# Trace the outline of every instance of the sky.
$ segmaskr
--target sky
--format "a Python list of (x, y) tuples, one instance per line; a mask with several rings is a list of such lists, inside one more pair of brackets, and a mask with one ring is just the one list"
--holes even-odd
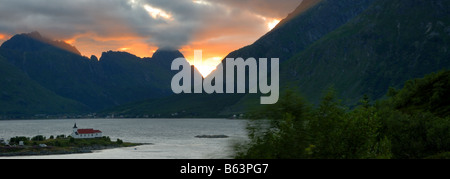
[(298, 6), (302, 0), (0, 0), (0, 44), (16, 34), (37, 31), (44, 36), (58, 40), (62, 40), (74, 46), (85, 56), (95, 55), (100, 58), (101, 53), (109, 50), (118, 51), (125, 51), (141, 57), (150, 57), (157, 49), (180, 50), (190, 62), (193, 62), (194, 50), (203, 50), (203, 63), (196, 66), (204, 75), (208, 74), (228, 53), (251, 44), (274, 27), (280, 20), (284, 18)]

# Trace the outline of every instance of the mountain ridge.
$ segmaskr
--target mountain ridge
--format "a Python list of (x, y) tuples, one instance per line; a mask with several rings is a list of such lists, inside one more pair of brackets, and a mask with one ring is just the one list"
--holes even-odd
[[(417, 0), (343, 0), (339, 1), (327, 0), (316, 1), (312, 0), (309, 8), (297, 8), (296, 12), (301, 12), (295, 18), (296, 11), (291, 14), (291, 18), (250, 45), (229, 53), (228, 58), (241, 57), (245, 59), (249, 57), (279, 57), (281, 62), (280, 71), (281, 88), (294, 87), (309, 101), (316, 105), (327, 88), (333, 87), (346, 105), (356, 104), (365, 95), (374, 100), (382, 98), (389, 87), (400, 87), (407, 80), (421, 77), (426, 74), (450, 67), (450, 7), (450, 1), (440, 0), (425, 1)], [(30, 50), (17, 48), (6, 48), (3, 44), (0, 48), (0, 56), (4, 56), (11, 64), (44, 87), (60, 96), (96, 106), (104, 105), (95, 109), (103, 114), (113, 114), (131, 117), (227, 117), (244, 113), (253, 107), (259, 107), (257, 98), (261, 95), (241, 94), (186, 94), (174, 95), (170, 88), (170, 80), (176, 72), (170, 70), (170, 61), (165, 61), (183, 55), (178, 51), (157, 51), (152, 58), (141, 58), (125, 52), (104, 52), (98, 61), (95, 57), (88, 58), (47, 46), (41, 49)], [(67, 72), (75, 74), (67, 76)]]
[(94, 56), (88, 58), (76, 53), (62, 49), (54, 44), (64, 43), (65, 42), (49, 39), (42, 36), (37, 32), (18, 34), (5, 41), (0, 47), (0, 55), (4, 56), (8, 62), (19, 69), (30, 78), (49, 90), (63, 97), (81, 102), (90, 108), (86, 112), (99, 110), (131, 102), (171, 95), (171, 90), (170, 85), (171, 79), (175, 72), (170, 70), (171, 58), (180, 57), (185, 57), (178, 51), (158, 50), (152, 58), (141, 58), (127, 52), (116, 52), (110, 51), (102, 53), (102, 55), (99, 59)]
[[(232, 52), (224, 59), (241, 57), (245, 59), (249, 57), (263, 57), (270, 58), (280, 57), (281, 62), (286, 61), (295, 52), (300, 51), (315, 40), (344, 24), (352, 18), (356, 16), (355, 12), (361, 12), (370, 5), (373, 0), (349, 0), (339, 1), (323, 0), (319, 1), (309, 0), (305, 4), (301, 4), (295, 11), (300, 12), (294, 19), (295, 10), (290, 16), (291, 19), (283, 25), (269, 32), (259, 39), (253, 44)], [(179, 95), (173, 95), (166, 98), (146, 101), (116, 108), (116, 113), (125, 115), (130, 114), (136, 115), (143, 114), (158, 114), (158, 110), (164, 110), (167, 116), (171, 117), (171, 114), (179, 114), (178, 116), (184, 115), (188, 117), (197, 117), (202, 116), (198, 111), (190, 106), (195, 106), (199, 109), (201, 108), (210, 111), (214, 111), (213, 117), (222, 116), (230, 116), (243, 113), (250, 107), (257, 105), (258, 100), (260, 95), (235, 94), (224, 97), (220, 94), (213, 94), (209, 95), (199, 94), (181, 94)], [(284, 46), (290, 44), (291, 39), (299, 39), (297, 35), (303, 35), (305, 40), (301, 43), (297, 43), (291, 49), (292, 53), (284, 53)], [(336, 21), (332, 24), (324, 23), (316, 23), (326, 17), (330, 17)], [(162, 104), (167, 103), (177, 103), (175, 106), (163, 105), (167, 108), (172, 108), (171, 110), (161, 109), (161, 105), (152, 105), (152, 103)], [(299, 29), (308, 29), (308, 33), (299, 34), (295, 32)], [(191, 102), (188, 99), (194, 100), (197, 99), (203, 103)], [(348, 7), (342, 10), (335, 7)], [(316, 32), (315, 38), (309, 35)], [(326, 24), (322, 27), (318, 26), (317, 24)], [(281, 40), (279, 39), (288, 39), (288, 42)], [(147, 106), (147, 112), (143, 106)], [(203, 106), (209, 106), (208, 110)], [(106, 112), (113, 112), (113, 109)], [(213, 71), (212, 74), (217, 72)]]
[(284, 64), (285, 70), (281, 77), (289, 80), (313, 101), (318, 101), (322, 93), (318, 88), (326, 88), (332, 86), (337, 90), (340, 97), (346, 99), (346, 104), (356, 104), (365, 93), (372, 99), (379, 99), (386, 93), (389, 87), (400, 87), (406, 80), (422, 77), (426, 74), (450, 67), (450, 54), (447, 49), (450, 41), (450, 14), (448, 10), (438, 6), (450, 7), (448, 2), (437, 0), (426, 2), (413, 0), (409, 1), (399, 0), (386, 1), (382, 0), (377, 0), (369, 9), (350, 22), (316, 42), (305, 50), (299, 53)]
[(226, 58), (234, 58), (241, 57), (245, 59), (250, 57), (259, 58), (279, 58), (281, 63), (283, 62), (291, 57), (325, 35), (336, 29), (350, 20), (366, 9), (375, 0), (342, 0), (338, 1), (328, 0), (308, 0), (306, 4), (301, 3), (297, 9), (301, 9), (300, 14), (298, 14), (294, 17), (291, 16), (289, 21), (285, 21), (276, 28), (264, 35), (252, 44), (229, 53)]
[[(339, 1), (323, 0), (282, 26), (268, 33), (251, 45), (244, 47), (229, 54), (226, 58), (239, 57), (245, 58), (250, 57), (277, 57), (270, 54), (280, 54), (281, 59), (280, 74), (281, 89), (291, 87), (302, 94), (310, 103), (317, 104), (326, 90), (331, 87), (336, 90), (339, 98), (344, 99), (343, 103), (353, 107), (365, 94), (371, 99), (375, 100), (383, 97), (389, 87), (400, 87), (407, 80), (422, 77), (426, 74), (450, 67), (449, 47), (450, 41), (450, 20), (448, 7), (450, 7), (449, 1), (437, 0), (430, 1), (410, 0), (379, 0), (357, 1), (353, 0)], [(259, 105), (257, 95), (230, 96), (226, 98), (227, 105), (219, 105), (223, 99), (214, 95), (207, 96), (190, 94), (182, 96), (177, 100), (170, 96), (165, 102), (178, 103), (170, 110), (165, 109), (168, 115), (175, 114), (195, 117), (187, 106), (191, 105), (190, 100), (201, 99), (202, 103), (199, 107), (208, 106), (216, 106), (222, 109), (208, 109), (216, 111), (216, 116), (230, 116), (243, 113)], [(165, 99), (161, 100), (143, 102), (138, 105), (130, 105), (117, 111), (123, 115), (132, 114), (154, 113), (159, 110), (146, 109), (138, 106), (149, 106), (153, 103), (162, 103)], [(292, 46), (292, 53), (282, 53), (291, 51), (287, 47), (293, 39), (301, 41)], [(341, 24), (334, 24), (331, 29), (328, 16), (337, 20)], [(299, 30), (298, 26), (307, 28), (311, 32)], [(294, 38), (299, 34), (303, 34), (306, 38)], [(322, 35), (316, 36), (317, 31), (322, 31)], [(318, 24), (325, 25), (318, 30)], [(307, 17), (317, 17), (316, 21)], [(274, 49), (267, 49), (270, 45)]]

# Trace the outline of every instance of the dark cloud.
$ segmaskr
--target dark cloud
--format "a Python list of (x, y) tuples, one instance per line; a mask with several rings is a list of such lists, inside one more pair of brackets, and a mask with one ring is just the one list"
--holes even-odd
[(86, 33), (93, 33), (103, 37), (118, 35), (123, 35), (123, 33), (132, 33), (133, 28), (139, 27), (134, 23), (142, 19), (145, 13), (141, 10), (132, 11), (124, 2), (117, 0), (98, 0), (94, 1), (80, 0), (75, 1), (65, 0), (50, 0), (46, 1), (28, 0), (0, 0), (0, 11), (2, 14), (0, 17), (0, 30), (12, 33), (17, 33), (38, 30), (57, 38), (65, 38), (79, 34)]
[(56, 39), (93, 38), (97, 41), (106, 43), (111, 39), (130, 38), (140, 38), (142, 43), (146, 43), (160, 47), (178, 49), (195, 41), (206, 41), (221, 38), (239, 37), (251, 34), (261, 35), (267, 31), (264, 18), (283, 18), (301, 2), (297, 0), (197, 0), (94, 0), (15, 0), (0, 0), (0, 33), (11, 35), (17, 33), (31, 32), (36, 30), (46, 35)]

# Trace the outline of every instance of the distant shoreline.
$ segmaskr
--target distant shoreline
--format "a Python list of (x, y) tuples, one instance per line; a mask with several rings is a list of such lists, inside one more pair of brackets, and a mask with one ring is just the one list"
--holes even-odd
[(239, 120), (247, 120), (249, 119), (239, 118), (235, 118), (217, 117), (213, 117), (195, 118), (189, 117), (185, 118), (181, 117), (177, 118), (162, 118), (164, 117), (158, 118), (122, 118), (116, 117), (118, 118), (0, 118), (0, 121), (17, 121), (36, 120), (100, 120), (119, 119), (125, 119), (123, 120), (130, 119), (146, 119), (150, 120), (157, 119), (165, 119), (169, 120), (174, 119), (213, 119), (211, 120), (218, 119)]

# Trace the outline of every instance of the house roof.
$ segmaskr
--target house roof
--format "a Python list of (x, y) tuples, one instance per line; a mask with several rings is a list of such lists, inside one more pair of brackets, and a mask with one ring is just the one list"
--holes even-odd
[(80, 134), (88, 134), (99, 133), (103, 133), (99, 130), (89, 129), (79, 129), (76, 131)]

